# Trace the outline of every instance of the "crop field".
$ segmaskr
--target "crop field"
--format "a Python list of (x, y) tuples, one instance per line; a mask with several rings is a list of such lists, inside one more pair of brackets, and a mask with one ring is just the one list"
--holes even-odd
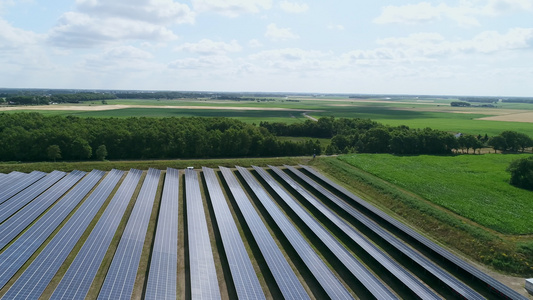
[[(245, 122), (257, 124), (262, 121), (294, 123), (307, 120), (303, 113), (315, 118), (330, 116), (352, 118), (367, 118), (392, 126), (406, 125), (412, 128), (423, 128), (427, 127), (452, 132), (459, 132), (476, 135), (480, 134), (496, 135), (505, 130), (513, 130), (533, 136), (533, 126), (529, 117), (533, 109), (533, 104), (509, 103), (497, 103), (495, 108), (472, 107), (451, 107), (450, 103), (458, 99), (420, 98), (394, 100), (388, 99), (354, 99), (338, 97), (324, 98), (320, 97), (314, 98), (293, 97), (289, 98), (277, 98), (273, 101), (240, 101), (207, 99), (165, 100), (109, 100), (107, 106), (97, 102), (86, 102), (78, 105), (68, 104), (70, 110), (63, 110), (56, 104), (57, 110), (49, 106), (41, 108), (19, 107), (8, 112), (38, 110), (45, 114), (73, 115), (83, 117), (174, 117), (197, 116), (211, 117), (215, 116), (236, 118)], [(211, 109), (212, 106), (225, 109)], [(101, 110), (104, 106), (108, 110)]]
[(483, 226), (505, 234), (514, 234), (518, 235), (533, 234), (533, 202), (533, 192), (513, 187), (508, 183), (509, 175), (505, 170), (511, 161), (529, 155), (499, 155), (495, 154), (450, 156), (405, 156), (356, 154), (341, 156), (339, 159), (420, 196), (461, 216), (469, 219)]

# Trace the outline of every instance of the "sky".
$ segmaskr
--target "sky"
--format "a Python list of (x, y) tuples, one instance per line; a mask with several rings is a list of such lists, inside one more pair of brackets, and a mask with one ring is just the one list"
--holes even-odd
[(379, 0), (369, 1), (347, 0), (338, 1), (309, 0), (8, 0), (0, 0), (0, 88), (33, 88), (206, 91), (385, 94), (467, 95), (490, 96), (533, 96), (533, 0), (483, 0), (419, 1)]

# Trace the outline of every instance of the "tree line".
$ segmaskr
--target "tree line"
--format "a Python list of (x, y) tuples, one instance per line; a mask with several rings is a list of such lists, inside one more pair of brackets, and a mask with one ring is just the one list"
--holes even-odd
[(448, 132), (428, 128), (422, 129), (412, 129), (407, 126), (387, 126), (368, 119), (350, 119), (329, 117), (320, 119), (316, 122), (307, 119), (305, 122), (292, 124), (280, 123), (261, 122), (259, 126), (278, 136), (297, 136), (323, 138), (331, 138), (331, 143), (325, 150), (325, 154), (350, 153), (388, 153), (405, 155), (422, 154), (451, 154), (460, 150), (467, 153), (486, 147), (491, 147), (496, 150), (513, 152), (522, 151), (533, 146), (533, 140), (525, 134), (512, 131), (505, 131), (494, 137), (485, 136), (464, 135), (460, 134), (456, 136)]
[(42, 161), (50, 159), (79, 160), (101, 157), (95, 152), (105, 146), (106, 157), (110, 159), (143, 159), (188, 158), (241, 157), (311, 155), (315, 152), (320, 155), (320, 142), (309, 140), (304, 142), (282, 141), (265, 129), (233, 119), (225, 118), (201, 118), (197, 117), (185, 118), (81, 118), (70, 116), (47, 116), (37, 113), (21, 113), (11, 114), (1, 113), (0, 118), (0, 160), (5, 161)]

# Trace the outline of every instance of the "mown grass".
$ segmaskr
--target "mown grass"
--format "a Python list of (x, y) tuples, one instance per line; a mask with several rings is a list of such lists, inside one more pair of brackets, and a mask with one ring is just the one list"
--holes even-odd
[[(360, 197), (415, 228), (438, 243), (457, 250), (474, 260), (489, 266), (501, 272), (521, 276), (533, 276), (533, 266), (529, 264), (533, 259), (533, 237), (524, 235), (505, 235), (489, 229), (439, 206), (418, 195), (400, 187), (396, 184), (387, 181), (337, 158), (327, 158), (321, 157), (311, 161), (309, 164), (347, 188)], [(426, 177), (427, 182), (435, 180)]]
[(475, 155), (445, 156), (403, 156), (358, 154), (341, 156), (339, 159), (379, 177), (445, 208), (450, 210), (483, 226), (507, 234), (533, 234), (533, 192), (517, 188), (509, 184), (509, 175), (505, 170), (512, 160), (530, 155), (505, 155), (497, 154)]

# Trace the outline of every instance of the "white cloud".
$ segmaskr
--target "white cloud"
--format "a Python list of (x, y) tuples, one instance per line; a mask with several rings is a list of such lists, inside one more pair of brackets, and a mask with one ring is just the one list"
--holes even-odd
[(111, 47), (104, 50), (103, 53), (96, 55), (90, 55), (86, 57), (82, 64), (84, 69), (95, 70), (99, 71), (102, 70), (148, 70), (155, 66), (149, 61), (154, 57), (151, 53), (132, 46), (119, 46), (115, 47)]
[(374, 23), (381, 24), (421, 24), (439, 21), (451, 20), (461, 26), (467, 27), (472, 26), (479, 26), (480, 24), (477, 18), (481, 16), (497, 16), (512, 11), (526, 10), (530, 11), (533, 10), (533, 1), (527, 0), (464, 0), (454, 7), (444, 2), (436, 4), (428, 2), (420, 2), (416, 4), (408, 4), (399, 6), (393, 5), (385, 6), (382, 10), (381, 15), (374, 19)]
[(456, 55), (491, 54), (500, 52), (527, 49), (533, 49), (533, 28), (513, 28), (502, 34), (495, 31), (484, 31), (469, 40), (451, 41), (446, 40), (443, 36), (437, 33), (422, 33), (412, 34), (407, 37), (399, 38), (390, 38), (378, 40), (378, 44), (382, 45), (386, 48), (401, 51), (411, 60), (418, 60), (429, 59), (439, 57), (450, 57)]
[(263, 46), (263, 45), (260, 41), (256, 39), (253, 39), (248, 42), (248, 46), (252, 48), (259, 48)]
[(298, 35), (294, 34), (290, 28), (281, 28), (276, 25), (276, 24), (272, 23), (267, 26), (267, 30), (265, 34), (266, 37), (273, 41), (281, 41), (293, 39), (298, 39), (299, 37)]
[(43, 40), (43, 36), (30, 31), (26, 31), (22, 29), (14, 27), (6, 21), (0, 18), (0, 48), (3, 49), (7, 48), (14, 49), (19, 49), (25, 46), (37, 44), (39, 42)]
[(202, 55), (220, 55), (225, 54), (229, 52), (238, 52), (242, 50), (242, 47), (234, 39), (230, 43), (220, 42), (216, 42), (209, 39), (203, 39), (196, 43), (186, 43), (175, 48), (176, 51), (186, 51)]
[(272, 0), (192, 0), (193, 6), (196, 11), (201, 12), (212, 12), (231, 17), (236, 17), (243, 14), (254, 13), (258, 13), (263, 10), (269, 10), (272, 6)]
[(142, 21), (155, 24), (190, 23), (194, 22), (195, 15), (187, 5), (176, 2), (172, 0), (115, 0), (111, 1), (103, 0), (76, 0), (78, 10), (92, 16), (131, 19), (129, 20)]
[(106, 18), (104, 19), (94, 18), (88, 15), (74, 12), (67, 12), (60, 18), (59, 23), (49, 34), (49, 41), (54, 45), (62, 47), (72, 47), (76, 48), (87, 47), (92, 47), (101, 44), (117, 42), (128, 40), (169, 41), (178, 38), (171, 30), (163, 26), (126, 19), (116, 18)]
[(113, 1), (95, 0), (76, 0), (77, 10), (64, 13), (60, 18), (57, 25), (52, 29), (49, 35), (49, 40), (52, 44), (63, 47), (90, 47), (107, 43), (119, 43), (126, 40), (154, 41), (158, 42), (175, 40), (177, 36), (167, 26), (172, 24), (193, 23), (195, 15), (187, 5), (170, 0), (117, 0)]
[(305, 12), (309, 10), (309, 6), (305, 3), (299, 3), (286, 1), (282, 1), (281, 3), (280, 1), (280, 6), (283, 11), (290, 13), (301, 13)]
[(174, 69), (198, 69), (208, 71), (212, 69), (222, 69), (231, 67), (233, 61), (229, 57), (225, 56), (218, 55), (216, 56), (204, 56), (197, 58), (188, 58), (176, 60), (169, 64), (169, 68)]
[(474, 16), (477, 13), (475, 8), (470, 3), (462, 1), (460, 6), (454, 7), (448, 5), (444, 3), (434, 5), (428, 2), (421, 2), (417, 4), (409, 4), (401, 6), (395, 6), (393, 5), (384, 7), (381, 15), (374, 20), (375, 23), (380, 24), (400, 23), (401, 24), (419, 24), (440, 21), (446, 19), (450, 19), (462, 26), (475, 26), (480, 24)]
[(286, 49), (266, 50), (249, 56), (249, 59), (257, 65), (265, 65), (266, 67), (273, 68), (276, 70), (299, 70), (303, 71), (308, 70), (314, 70), (333, 67), (331, 54), (318, 51), (310, 51), (297, 48), (284, 48)]

